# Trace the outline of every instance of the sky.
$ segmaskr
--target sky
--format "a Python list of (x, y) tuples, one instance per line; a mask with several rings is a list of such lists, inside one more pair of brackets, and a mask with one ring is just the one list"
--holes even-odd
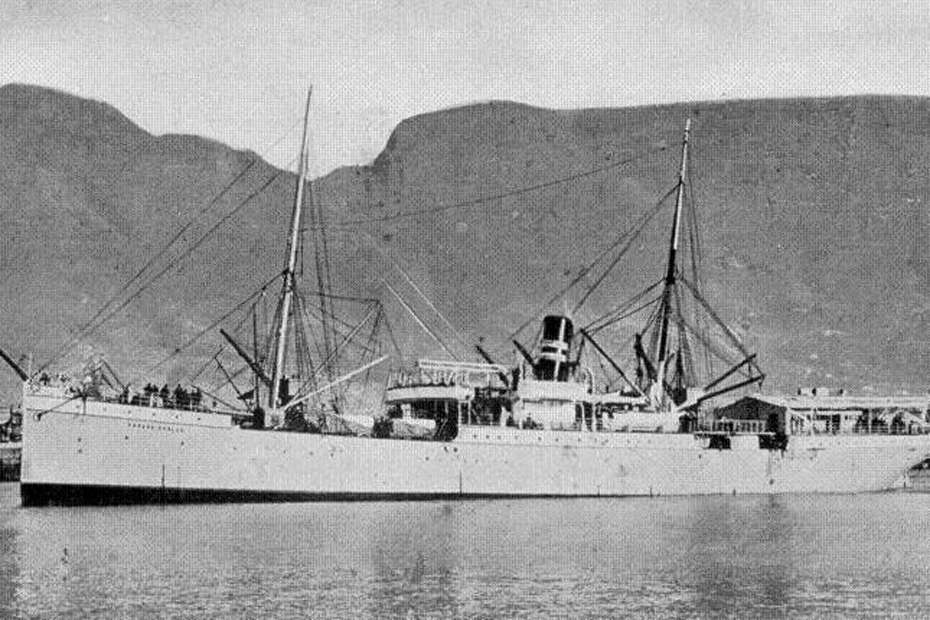
[(340, 165), (368, 163), (381, 151), (394, 127), (405, 117), (477, 101), (510, 100), (550, 108), (617, 107), (685, 101), (855, 94), (930, 94), (930, 2), (684, 0), (680, 1), (390, 1), (97, 1), (55, 2), (4, 0), (0, 5), (0, 81), (43, 85), (110, 103), (150, 133), (193, 133), (258, 153), (276, 165), (294, 168), (304, 96), (312, 84), (311, 173), (321, 175)]

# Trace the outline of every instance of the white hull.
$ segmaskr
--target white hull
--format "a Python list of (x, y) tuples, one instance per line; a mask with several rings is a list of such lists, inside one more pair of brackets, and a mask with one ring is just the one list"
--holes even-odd
[(31, 395), (24, 398), (22, 477), (24, 503), (183, 500), (518, 496), (608, 496), (755, 493), (847, 493), (885, 490), (900, 485), (909, 468), (930, 455), (930, 435), (820, 435), (791, 437), (786, 451), (760, 449), (757, 436), (734, 436), (731, 450), (708, 449), (704, 439), (689, 434), (551, 431), (465, 425), (453, 442), (382, 439), (243, 429), (231, 424), (227, 416)]

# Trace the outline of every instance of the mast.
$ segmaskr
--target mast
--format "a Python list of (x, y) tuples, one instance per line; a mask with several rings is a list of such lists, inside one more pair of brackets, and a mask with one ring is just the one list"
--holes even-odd
[(4, 360), (24, 383), (29, 380), (29, 374), (20, 365), (15, 362), (11, 356), (1, 349), (0, 350), (0, 359)]
[[(258, 321), (257, 312), (257, 306), (253, 308), (252, 317), (253, 358), (258, 364), (262, 364), (259, 358), (258, 329), (257, 323)], [(252, 398), (255, 408), (259, 407), (260, 399), (260, 387), (261, 379), (257, 373), (253, 373), (253, 398)], [(264, 290), (262, 294), (264, 297)]]
[(278, 400), (281, 380), (283, 375), (287, 340), (288, 322), (294, 289), (294, 278), (299, 241), (301, 217), (307, 170), (307, 147), (309, 114), (312, 88), (307, 93), (304, 122), (300, 148), (298, 182), (292, 215), (290, 233), (288, 241), (288, 259), (284, 273), (280, 319), (277, 331), (277, 342), (269, 400), (269, 408), (272, 425), (277, 423)]
[(660, 340), (657, 361), (657, 381), (660, 390), (664, 391), (663, 387), (668, 353), (668, 332), (671, 308), (671, 293), (676, 281), (676, 257), (679, 243), (681, 214), (685, 192), (685, 180), (687, 173), (688, 154), (691, 119), (687, 118), (682, 143), (681, 159), (675, 210), (668, 255), (667, 269), (663, 294)]

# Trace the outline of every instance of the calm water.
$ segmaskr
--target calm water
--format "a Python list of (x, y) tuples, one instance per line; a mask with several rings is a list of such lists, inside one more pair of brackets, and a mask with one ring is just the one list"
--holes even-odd
[(712, 617), (900, 615), (926, 617), (930, 612), (930, 493), (895, 493), (859, 496), (814, 496), (309, 504), (21, 509), (16, 485), (0, 484), (0, 617), (406, 617), (645, 616)]

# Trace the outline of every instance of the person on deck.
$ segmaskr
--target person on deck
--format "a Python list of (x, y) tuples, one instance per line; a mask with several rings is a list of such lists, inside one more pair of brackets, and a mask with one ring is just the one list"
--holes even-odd
[(144, 403), (148, 406), (153, 406), (154, 404), (155, 393), (157, 392), (157, 388), (150, 383), (147, 383), (143, 390), (144, 396)]
[(188, 408), (189, 402), (189, 397), (187, 391), (178, 384), (175, 389), (173, 394), (174, 396), (174, 403), (176, 407), (184, 409)]
[(193, 387), (190, 394), (190, 398), (191, 408), (195, 410), (200, 410), (202, 402), (203, 395), (201, 391), (198, 387)]

